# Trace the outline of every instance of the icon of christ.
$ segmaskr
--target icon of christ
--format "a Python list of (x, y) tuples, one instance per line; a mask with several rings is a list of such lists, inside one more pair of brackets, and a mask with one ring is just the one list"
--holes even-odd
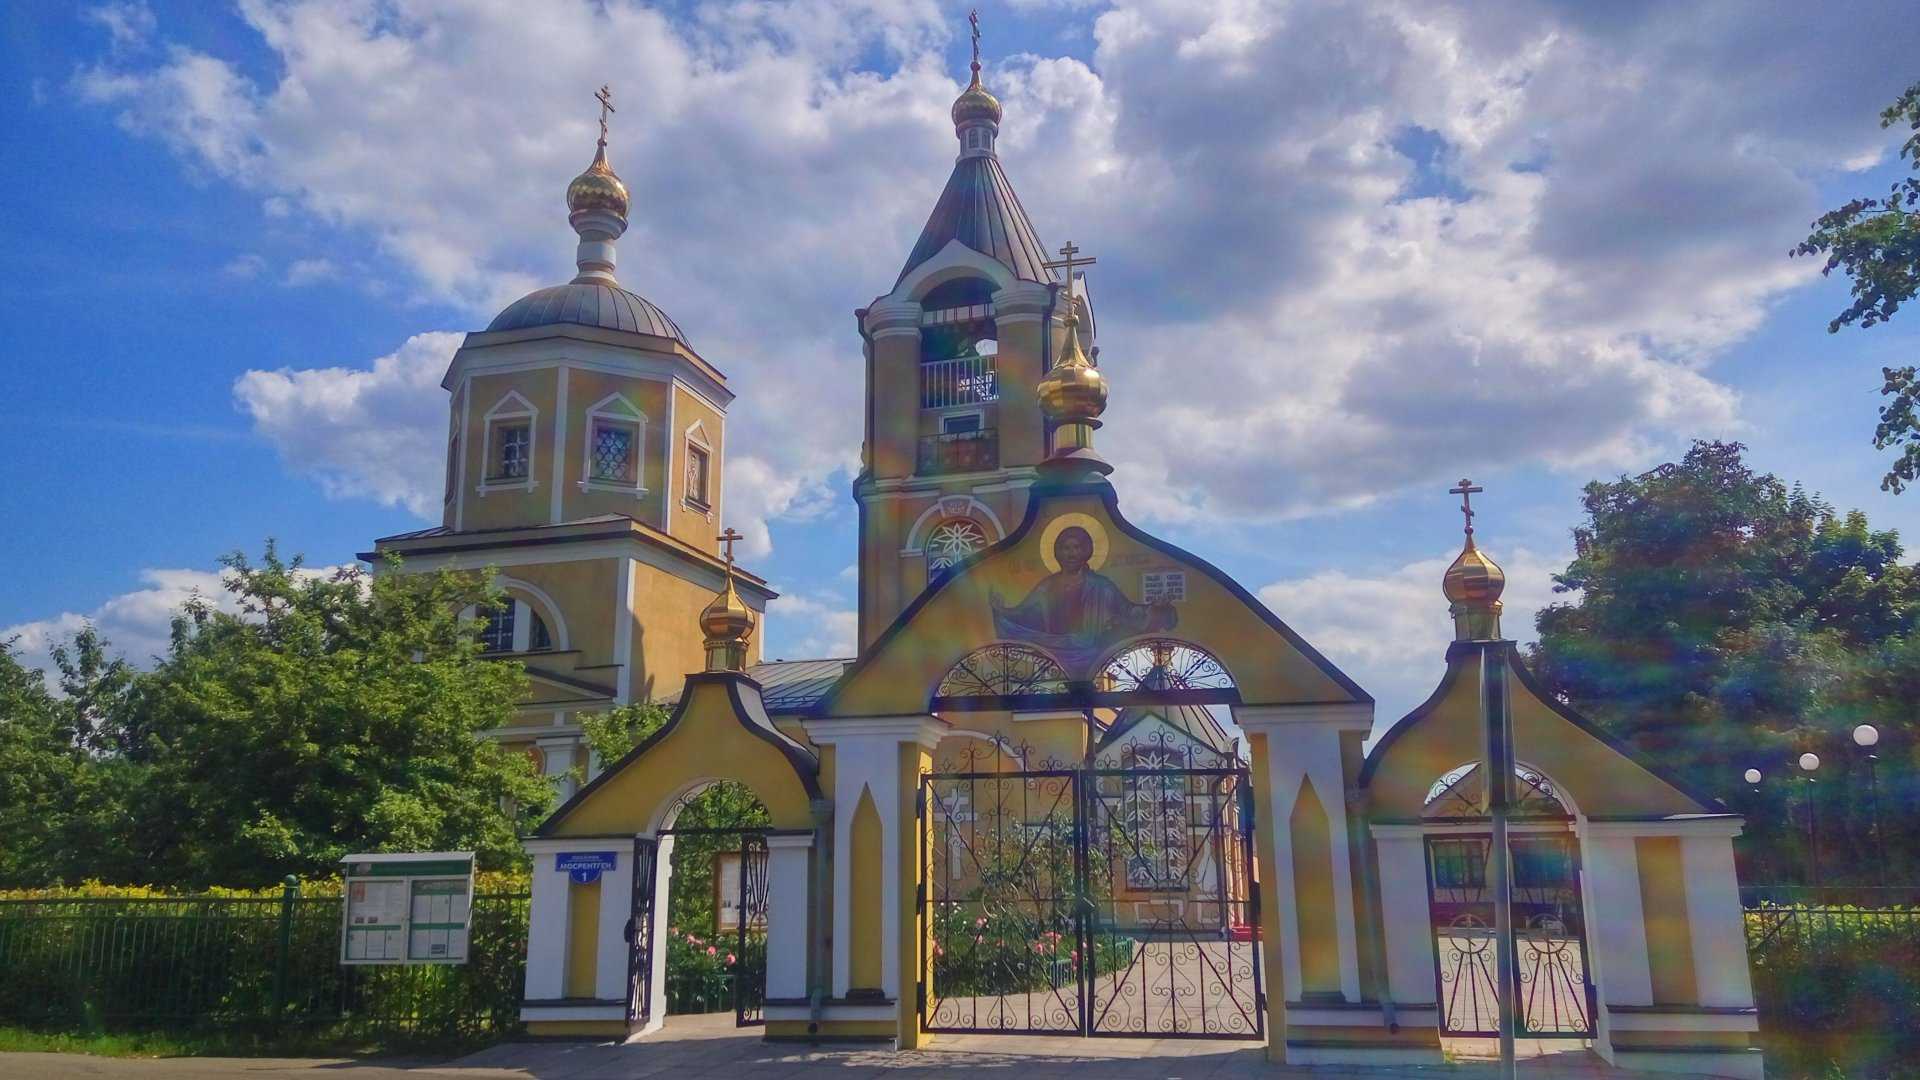
[(1007, 607), (997, 594), (989, 594), (996, 634), (1004, 639), (1028, 643), (1046, 649), (1071, 675), (1082, 676), (1109, 646), (1129, 636), (1172, 629), (1178, 618), (1171, 604), (1145, 604), (1132, 602), (1112, 579), (1088, 567), (1095, 546), (1089, 533), (1080, 526), (1064, 528), (1054, 540), (1054, 555), (1060, 569), (1039, 582), (1019, 604)]

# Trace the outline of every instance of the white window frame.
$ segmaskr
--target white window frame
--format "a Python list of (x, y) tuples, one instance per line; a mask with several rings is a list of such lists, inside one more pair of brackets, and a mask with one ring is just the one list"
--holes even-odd
[[(716, 473), (716, 457), (702, 422), (697, 421), (684, 432), (685, 451), (681, 464), (683, 476), (683, 504), (691, 511), (712, 519), (715, 501)], [(684, 476), (691, 463), (694, 448), (706, 454), (705, 499), (696, 499), (692, 491), (684, 482)]]
[[(984, 432), (989, 429), (985, 408), (977, 406), (968, 406), (950, 407), (945, 410), (935, 410), (939, 419), (939, 434), (968, 434)], [(948, 423), (953, 419), (970, 416), (977, 418), (977, 426), (970, 431), (958, 432), (949, 430)]]
[[(482, 417), (485, 434), (481, 472), (482, 478), (476, 489), (484, 497), (488, 492), (507, 491), (532, 491), (537, 487), (538, 431), (538, 409), (516, 391), (510, 391)], [(527, 465), (524, 478), (499, 478), (491, 475), (492, 466), (499, 448), (498, 433), (508, 426), (515, 426), (523, 421), (528, 430)]]
[[(587, 411), (583, 445), (583, 462), (579, 488), (583, 491), (598, 491), (642, 497), (648, 493), (644, 483), (645, 439), (648, 417), (621, 393), (613, 393), (596, 403)], [(593, 472), (596, 428), (603, 423), (624, 425), (632, 429), (632, 482), (623, 482), (596, 477)]]

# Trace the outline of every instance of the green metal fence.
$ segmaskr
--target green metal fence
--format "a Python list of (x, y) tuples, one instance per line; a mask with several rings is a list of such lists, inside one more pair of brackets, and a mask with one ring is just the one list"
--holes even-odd
[(0, 1021), (60, 1029), (307, 1027), (384, 1040), (406, 1037), (464, 1040), (517, 1032), (527, 936), (528, 896), (476, 894), (472, 904), (468, 963), (455, 965), (344, 966), (340, 964), (341, 897), (302, 897), (291, 887), (281, 897), (125, 899), (72, 898), (0, 901)]

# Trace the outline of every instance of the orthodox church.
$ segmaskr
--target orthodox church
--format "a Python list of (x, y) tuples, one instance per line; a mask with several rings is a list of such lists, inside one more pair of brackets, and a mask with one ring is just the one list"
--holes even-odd
[[(744, 784), (772, 824), (741, 831), (734, 1012), (770, 1039), (874, 1039), (911, 1049), (950, 1032), (1257, 1040), (1271, 1059), (1301, 1064), (1441, 1064), (1452, 1040), (1508, 1034), (1572, 1045), (1629, 1068), (1746, 1077), (1762, 1075), (1732, 844), (1742, 820), (1539, 690), (1500, 625), (1504, 573), (1477, 545), (1465, 481), (1466, 544), (1440, 584), (1454, 625), (1445, 675), (1429, 699), (1372, 743), (1374, 699), (1217, 566), (1130, 523), (1095, 440), (1110, 393), (1076, 247), (1050, 259), (995, 150), (1003, 108), (981, 82), (976, 37), (972, 79), (951, 108), (958, 149), (952, 172), (894, 284), (856, 313), (865, 365), (865, 449), (853, 492), (858, 510), (858, 656), (766, 663), (758, 645), (771, 589), (734, 562), (723, 510), (728, 379), (659, 308), (617, 283), (615, 250), (631, 205), (601, 140), (591, 166), (566, 191), (579, 274), (511, 304), (452, 359), (443, 524), (378, 541), (370, 557), (399, 556), (401, 570), (495, 567), (512, 602), (486, 623), (488, 649), (525, 663), (534, 685), (502, 739), (540, 756), (550, 774), (589, 777), (535, 832), (523, 1020), (534, 1035), (648, 1039), (666, 1020), (667, 901), (677, 814), (713, 783)], [(640, 699), (672, 703), (668, 723), (618, 762), (585, 762), (578, 717)]]

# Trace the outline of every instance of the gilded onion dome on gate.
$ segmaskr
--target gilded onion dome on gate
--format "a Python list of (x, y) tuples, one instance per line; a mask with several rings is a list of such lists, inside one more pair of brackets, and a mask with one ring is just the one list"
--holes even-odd
[(1064, 339), (1059, 356), (1038, 385), (1039, 402), (1047, 417), (1056, 424), (1096, 419), (1103, 413), (1107, 403), (1108, 390), (1105, 378), (1085, 355), (1080, 346), (1075, 307), (1069, 299), (1064, 320)]
[(1502, 569), (1479, 550), (1472, 536), (1468, 535), (1463, 549), (1447, 570), (1443, 578), (1443, 592), (1449, 601), (1456, 604), (1484, 607), (1498, 602), (1504, 590), (1505, 576)]
[(997, 125), (1002, 117), (1002, 107), (997, 98), (982, 86), (979, 76), (979, 65), (977, 61), (973, 65), (971, 82), (964, 92), (956, 99), (951, 108), (951, 117), (956, 126), (970, 122), (984, 120)]

